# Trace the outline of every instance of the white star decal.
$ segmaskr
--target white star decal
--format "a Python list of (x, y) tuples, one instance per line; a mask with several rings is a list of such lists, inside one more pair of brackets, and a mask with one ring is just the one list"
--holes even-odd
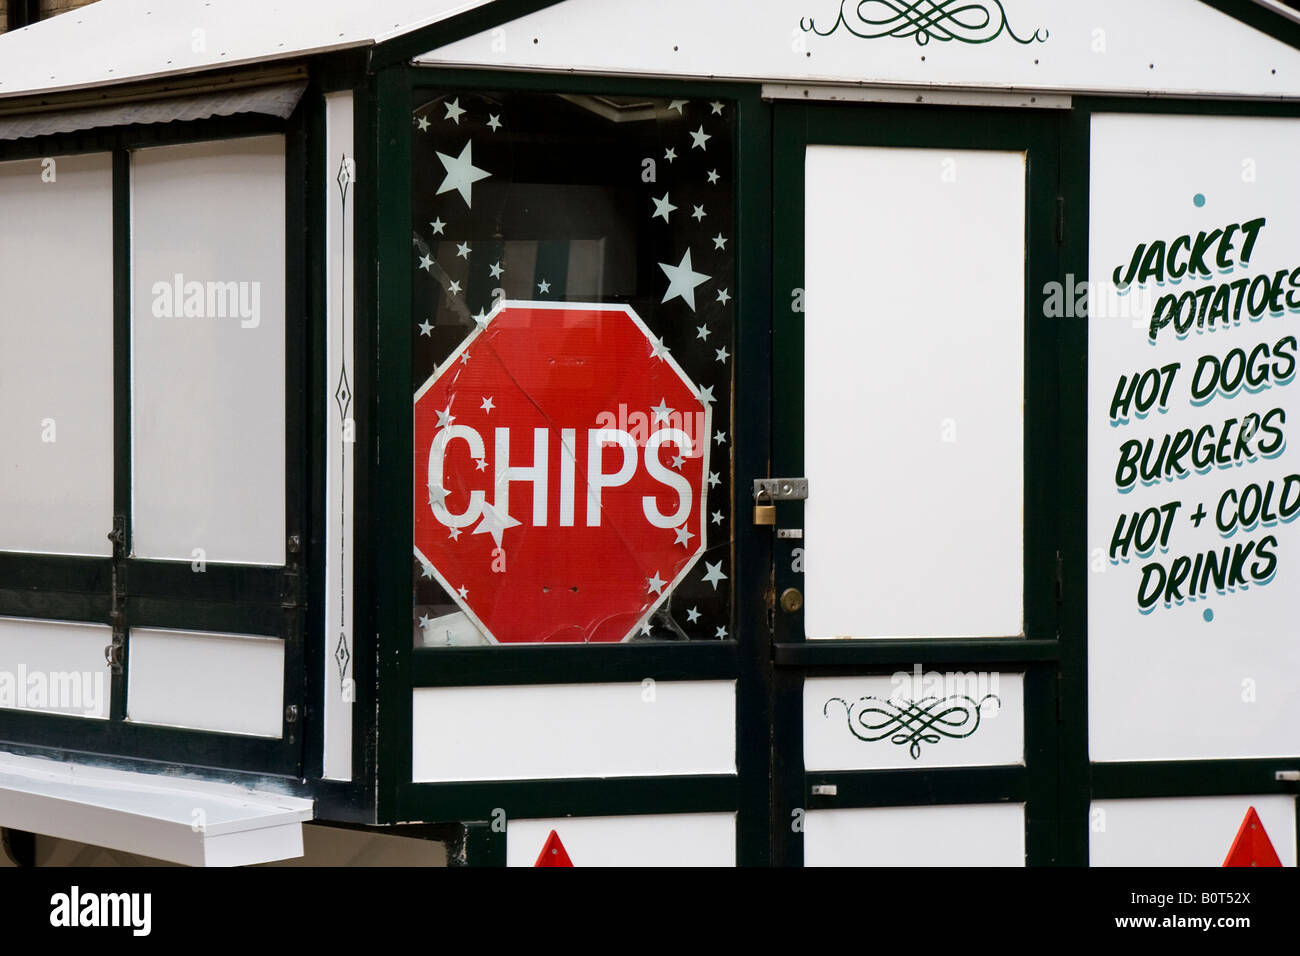
[(676, 156), (675, 149), (671, 148), (666, 149), (664, 158), (671, 164), (675, 160)]
[(711, 386), (706, 387), (702, 386), (698, 389), (700, 401), (707, 403), (714, 403), (716, 400), (713, 394), (713, 387)]
[(420, 116), (417, 121), (417, 124), (419, 131), (423, 132), (429, 129), (430, 124), (426, 117)]
[(457, 590), (457, 594), (463, 599), (466, 599), (468, 595), (468, 590), (464, 585)]
[(434, 261), (426, 253), (419, 259), (419, 268), (429, 272)]
[(449, 535), (449, 539), (454, 540), (458, 540), (462, 532), (461, 532), (460, 528), (451, 528)]
[(720, 178), (718, 173), (715, 168), (715, 170), (710, 170), (707, 175), (709, 184), (717, 184)]
[(712, 523), (719, 525), (721, 525), (724, 517), (722, 511), (717, 511), (712, 513)]
[(721, 626), (716, 629), (715, 634), (716, 639), (727, 639), (727, 632), (726, 628)]
[(654, 423), (657, 424), (667, 422), (669, 417), (674, 410), (666, 405), (666, 398), (661, 398), (660, 405), (651, 407), (651, 411), (654, 417)]
[(711, 331), (706, 325), (697, 326), (697, 339), (702, 339), (707, 341), (707, 339)]
[(722, 115), (723, 108), (724, 104), (719, 101), (710, 102), (712, 115)]
[(448, 174), (436, 192), (437, 196), (452, 190), (457, 190), (468, 207), (472, 208), (472, 190), (473, 184), (491, 176), (488, 172), (472, 165), (472, 141), (467, 141), (459, 156), (454, 158), (441, 152), (436, 153)]
[(489, 119), (486, 125), (495, 132), (502, 126), (500, 119), (499, 114), (490, 114)]
[(485, 504), (481, 510), (481, 520), (471, 533), (475, 535), (487, 533), (491, 534), (498, 548), (502, 546), (502, 536), (505, 529), (521, 525), (520, 521), (512, 517), (506, 512)]
[(444, 119), (450, 119), (457, 125), (459, 125), (459, 118), (467, 111), (459, 106), (458, 98), (449, 103), (445, 104), (446, 112)]
[(493, 278), (499, 278), (503, 275), (504, 270), (499, 261), (488, 268), (492, 277)]
[(648, 592), (657, 594), (661, 593), (667, 582), (659, 578), (657, 570), (653, 577), (648, 579)]
[(461, 364), (467, 364), (470, 359), (470, 354), (467, 352), (463, 352), (459, 360)]
[(726, 442), (726, 438), (725, 433), (719, 431), (716, 432), (714, 437), (715, 443), (721, 444)]
[(652, 213), (652, 218), (662, 217), (665, 222), (669, 222), (669, 214), (679, 208), (670, 202), (669, 194), (666, 192), (662, 199), (657, 199), (651, 197), (656, 210)]
[(432, 566), (425, 562), (422, 566), (421, 578), (432, 580), (434, 576)]
[(421, 336), (427, 337), (431, 335), (432, 326), (427, 320), (418, 326)]
[(713, 240), (715, 246), (715, 250), (725, 250), (726, 244), (728, 240), (720, 232)]
[(418, 623), (421, 630), (427, 629), (432, 622), (432, 619), (425, 615), (421, 615), (418, 620)]
[(673, 467), (680, 470), (684, 463), (684, 456), (679, 454), (672, 459), (672, 463)]
[(448, 290), (448, 294), (461, 294), (461, 286), (458, 280), (453, 280), (449, 283)]
[(476, 471), (485, 471), (488, 464), (486, 459), (476, 459)]
[(697, 222), (702, 220), (707, 214), (701, 205), (695, 205), (693, 208), (692, 218), (696, 218)]
[(688, 543), (690, 538), (694, 537), (693, 533), (689, 531), (685, 525), (680, 528), (674, 529), (676, 537), (674, 544), (681, 544), (685, 547), (689, 547)]
[(485, 309), (481, 308), (472, 318), (478, 328), (485, 328), (488, 323), (488, 316)]
[(710, 472), (708, 480), (709, 487), (716, 487), (720, 482), (720, 478), (718, 473)]
[(449, 492), (448, 490), (440, 486), (436, 486), (432, 484), (428, 484), (429, 502), (431, 508), (437, 505), (443, 505)]
[(693, 140), (692, 148), (698, 147), (702, 150), (707, 150), (706, 144), (708, 140), (712, 138), (711, 134), (705, 133), (701, 123), (699, 130), (690, 133)]
[(445, 410), (437, 411), (437, 421), (436, 428), (440, 428), (449, 427), (456, 417), (450, 413), (450, 402)]
[(721, 572), (721, 561), (714, 563), (706, 562), (706, 573), (703, 578), (704, 582), (712, 584), (714, 590), (716, 591), (719, 581), (727, 579), (727, 576)]
[(688, 247), (679, 265), (675, 266), (664, 263), (657, 263), (669, 280), (669, 285), (660, 304), (664, 304), (676, 297), (681, 297), (691, 310), (695, 312), (695, 288), (712, 278), (706, 274), (695, 272), (692, 265), (690, 249)]
[(728, 350), (724, 347), (715, 351), (716, 357), (716, 362), (725, 363), (729, 356)]
[(467, 259), (471, 250), (469, 242), (457, 243), (457, 256), (463, 258)]
[(685, 100), (675, 99), (670, 102), (668, 109), (677, 111), (680, 115), (684, 115), (682, 112), (682, 108), (689, 102)]
[(723, 288), (717, 292), (717, 301), (725, 305), (729, 302), (731, 297), (727, 288)]
[(482, 401), (481, 408), (485, 413), (490, 413), (495, 407), (492, 397), (484, 397)]
[(687, 611), (688, 623), (696, 623), (700, 618), (700, 613), (696, 607), (693, 607)]
[(550, 289), (550, 283), (546, 280), (542, 280), (538, 285), (539, 293), (549, 293)]
[(652, 337), (651, 352), (651, 358), (657, 358), (662, 361), (667, 358), (669, 354), (662, 339), (657, 337)]
[(446, 224), (439, 217), (430, 223), (431, 228), (435, 234), (443, 235)]

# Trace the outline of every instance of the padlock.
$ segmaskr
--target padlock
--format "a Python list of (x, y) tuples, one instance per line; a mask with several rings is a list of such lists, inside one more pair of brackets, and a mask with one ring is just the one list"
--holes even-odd
[[(760, 489), (755, 496), (754, 517), (754, 525), (771, 526), (776, 524), (776, 507), (767, 489)], [(765, 497), (767, 502), (763, 503)]]

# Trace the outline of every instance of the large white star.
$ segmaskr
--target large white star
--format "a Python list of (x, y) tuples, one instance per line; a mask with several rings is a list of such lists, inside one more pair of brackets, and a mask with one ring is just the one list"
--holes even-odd
[(468, 141), (458, 157), (453, 157), (441, 152), (436, 154), (447, 172), (447, 176), (437, 191), (439, 195), (456, 189), (468, 206), (472, 208), (472, 187), (474, 183), (490, 177), (490, 173), (472, 165), (472, 141)]
[(694, 537), (693, 533), (689, 531), (685, 524), (680, 528), (674, 529), (676, 537), (674, 544), (680, 543), (685, 547), (689, 547), (688, 543), (690, 538)]
[(485, 504), (481, 510), (481, 520), (471, 533), (475, 535), (487, 533), (492, 535), (497, 547), (501, 547), (503, 531), (508, 528), (521, 525), (520, 521), (512, 517), (505, 511)]
[(457, 125), (459, 125), (459, 119), (466, 111), (459, 106), (458, 98), (448, 103), (444, 104), (446, 108), (446, 114), (444, 119), (451, 119)]
[(456, 417), (450, 413), (450, 402), (446, 409), (437, 411), (437, 421), (436, 428), (440, 428), (449, 427)]
[(700, 130), (689, 133), (693, 140), (692, 148), (698, 147), (703, 150), (707, 150), (706, 142), (713, 137), (705, 132), (701, 123)]
[(652, 578), (647, 579), (648, 585), (648, 591), (657, 594), (661, 593), (667, 582), (659, 578), (657, 570)]
[(669, 193), (666, 192), (662, 199), (657, 199), (651, 197), (656, 210), (652, 214), (652, 218), (662, 217), (666, 223), (669, 221), (669, 214), (679, 208), (670, 202)]
[(669, 285), (660, 304), (666, 303), (676, 297), (681, 297), (691, 310), (695, 312), (695, 288), (712, 278), (705, 274), (693, 271), (690, 249), (688, 247), (679, 265), (675, 266), (664, 263), (657, 264), (669, 279)]
[(661, 403), (657, 406), (652, 406), (651, 410), (654, 416), (654, 420), (655, 424), (667, 422), (674, 409), (666, 405), (666, 398), (661, 398)]
[(704, 582), (712, 584), (714, 590), (716, 591), (718, 582), (727, 579), (727, 576), (721, 572), (721, 561), (714, 563), (706, 562), (706, 573), (703, 578)]

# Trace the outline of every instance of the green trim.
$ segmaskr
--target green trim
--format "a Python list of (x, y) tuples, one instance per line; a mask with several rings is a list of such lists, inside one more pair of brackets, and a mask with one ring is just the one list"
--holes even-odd
[(1290, 46), (1300, 49), (1300, 24), (1290, 20), (1276, 11), (1270, 10), (1252, 0), (1200, 0), (1205, 4), (1237, 20), (1242, 23)]
[(1296, 782), (1275, 780), (1276, 771), (1300, 769), (1297, 758), (1269, 758), (1265, 759), (1234, 759), (1179, 761), (1151, 761), (1112, 763), (1092, 763), (1091, 768), (1093, 797), (1098, 800), (1117, 799), (1273, 794), (1297, 795)]
[(451, 16), (434, 24), (419, 28), (378, 44), (370, 50), (369, 64), (372, 71), (378, 72), (390, 67), (407, 63), (414, 58), (439, 47), (510, 22), (556, 5), (563, 0), (494, 0), (474, 9)]
[(730, 775), (682, 775), (662, 776), (484, 781), (464, 783), (409, 783), (397, 789), (396, 816), (400, 822), (425, 822), (490, 820), (504, 811), (507, 819), (582, 816), (604, 816), (673, 813), (735, 812), (738, 800), (738, 778)]
[(718, 642), (695, 647), (678, 644), (607, 644), (552, 646), (544, 645), (419, 648), (412, 651), (411, 678), (414, 688), (429, 687), (566, 683), (601, 683), (614, 681), (728, 679), (735, 678), (739, 654), (735, 642)]
[(783, 642), (774, 645), (776, 665), (811, 668), (857, 668), (911, 662), (926, 664), (960, 665), (976, 663), (1007, 665), (1056, 660), (1061, 654), (1060, 644), (1054, 639), (1010, 639), (906, 639), (834, 639)]
[[(1030, 797), (1029, 772), (1022, 766), (936, 768), (922, 770), (828, 771), (811, 771), (806, 774), (804, 805), (808, 811), (909, 806), (966, 805), (1003, 802), (1024, 803)], [(832, 784), (837, 790), (835, 796), (813, 795), (812, 788)]]

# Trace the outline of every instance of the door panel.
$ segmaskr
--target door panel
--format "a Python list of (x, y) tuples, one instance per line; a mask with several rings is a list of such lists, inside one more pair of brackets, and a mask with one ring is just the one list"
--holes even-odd
[(808, 477), (808, 501), (778, 501), (774, 564), (774, 856), (782, 864), (1043, 864), (1057, 860), (1057, 519), (1051, 489), (1057, 464), (1057, 326), (1036, 307), (1042, 287), (1057, 275), (1058, 119), (1048, 113), (793, 104), (775, 107), (774, 477)]

